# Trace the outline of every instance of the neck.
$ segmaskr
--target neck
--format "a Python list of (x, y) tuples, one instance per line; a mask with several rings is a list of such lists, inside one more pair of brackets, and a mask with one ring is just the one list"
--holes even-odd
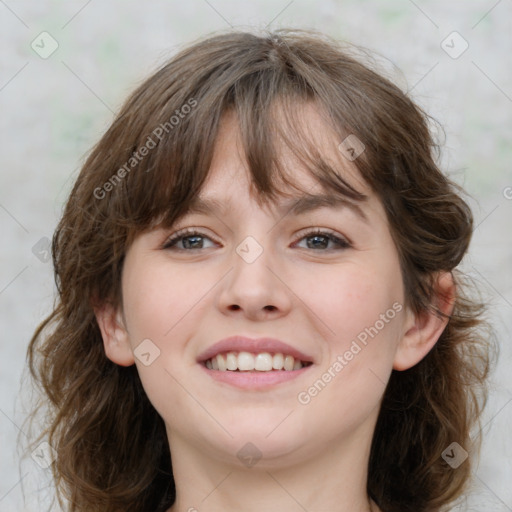
[(297, 451), (288, 456), (271, 459), (263, 457), (251, 467), (241, 467), (239, 461), (234, 462), (218, 456), (205, 456), (205, 451), (186, 440), (170, 436), (170, 441), (177, 497), (175, 502), (168, 512), (222, 512), (243, 510), (247, 512), (281, 512), (285, 510), (292, 512), (303, 512), (307, 510), (328, 510), (332, 512), (379, 512), (378, 508), (369, 498), (366, 493), (369, 444), (361, 445), (361, 439), (353, 439), (335, 446), (324, 446), (322, 451), (312, 456), (297, 455)]

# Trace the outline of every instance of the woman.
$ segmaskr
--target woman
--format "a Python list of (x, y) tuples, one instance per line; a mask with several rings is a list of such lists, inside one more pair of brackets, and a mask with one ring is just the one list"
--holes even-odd
[(469, 246), (473, 216), (455, 187), (436, 166), (426, 116), (404, 93), (361, 61), (351, 49), (314, 32), (282, 30), (263, 35), (238, 32), (208, 37), (182, 50), (131, 95), (82, 168), (54, 237), (53, 252), (59, 299), (55, 309), (35, 333), (29, 348), (30, 370), (46, 392), (50, 414), (45, 432), (56, 456), (53, 469), (60, 500), (72, 511), (243, 511), (302, 510), (412, 512), (443, 510), (461, 495), (479, 444), (468, 436), (484, 404), (489, 352), (480, 307), (465, 295), (462, 276), (455, 270)]

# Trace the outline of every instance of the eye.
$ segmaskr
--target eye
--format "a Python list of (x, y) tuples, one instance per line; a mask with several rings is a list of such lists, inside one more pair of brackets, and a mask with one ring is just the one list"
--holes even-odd
[[(306, 247), (301, 248), (317, 250), (333, 250), (332, 244), (335, 250), (343, 250), (352, 247), (351, 243), (329, 231), (317, 229), (304, 233), (294, 244), (300, 247), (297, 243), (306, 240)], [(193, 228), (187, 228), (176, 233), (166, 240), (162, 248), (165, 249), (171, 249), (179, 251), (198, 250), (210, 248), (204, 245), (205, 240), (215, 243), (218, 243), (205, 234)]]
[[(180, 251), (185, 251), (191, 249), (204, 249), (209, 247), (204, 247), (204, 240), (213, 240), (202, 232), (189, 228), (186, 229), (179, 231), (166, 240), (163, 246), (163, 249), (173, 249)], [(182, 247), (178, 246), (182, 243)]]
[(333, 246), (329, 247), (329, 242), (337, 246), (338, 250), (343, 250), (352, 247), (351, 243), (345, 239), (338, 236), (331, 232), (319, 229), (315, 229), (304, 234), (297, 240), (299, 241), (306, 240), (307, 249), (321, 250), (325, 249), (332, 250)]

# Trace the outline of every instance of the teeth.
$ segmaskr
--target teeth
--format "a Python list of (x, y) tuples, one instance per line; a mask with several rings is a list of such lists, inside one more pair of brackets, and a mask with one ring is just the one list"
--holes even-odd
[(238, 369), (242, 371), (247, 371), (254, 370), (255, 368), (255, 359), (253, 355), (247, 352), (240, 352), (238, 355)]
[(274, 368), (272, 366), (273, 360), (272, 355), (268, 353), (261, 353), (256, 355), (255, 362), (255, 370), (262, 371), (270, 371)]
[(226, 371), (227, 367), (226, 366), (226, 362), (223, 356), (219, 354), (216, 357), (218, 368), (221, 371)]
[(233, 371), (238, 369), (238, 362), (236, 353), (233, 352), (229, 352), (226, 356), (226, 364), (227, 370)]
[(304, 365), (301, 361), (290, 355), (284, 355), (281, 353), (272, 354), (265, 352), (254, 354), (242, 351), (238, 353), (234, 352), (229, 352), (225, 354), (218, 354), (214, 357), (206, 361), (206, 367), (209, 369), (223, 371), (259, 371), (266, 372), (274, 370), (280, 370), (291, 371), (301, 369)]
[(284, 369), (287, 371), (291, 371), (293, 370), (294, 362), (294, 357), (289, 355), (287, 355), (284, 360)]
[(302, 364), (300, 360), (296, 360), (294, 361), (293, 370), (298, 370), (302, 368)]
[(284, 358), (283, 354), (279, 353), (273, 356), (273, 360), (272, 363), (273, 369), (278, 370), (279, 370), (283, 369), (284, 365)]

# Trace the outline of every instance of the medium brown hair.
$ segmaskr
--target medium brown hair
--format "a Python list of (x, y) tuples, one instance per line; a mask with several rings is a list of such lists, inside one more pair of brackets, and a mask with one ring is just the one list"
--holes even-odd
[[(208, 175), (221, 118), (228, 112), (236, 114), (253, 185), (262, 199), (273, 200), (280, 191), (279, 184), (297, 188), (291, 173), (284, 170), (276, 140), (285, 144), (322, 186), (359, 202), (366, 197), (343, 179), (333, 163), (327, 161), (298, 127), (297, 106), (312, 102), (342, 141), (351, 134), (364, 144), (364, 152), (352, 162), (383, 203), (400, 259), (407, 305), (417, 312), (435, 309), (435, 278), (441, 271), (452, 272), (458, 289), (454, 310), (437, 344), (420, 363), (405, 371), (393, 371), (383, 397), (370, 455), (367, 491), (384, 512), (424, 512), (441, 510), (461, 494), (468, 479), (479, 436), (469, 437), (485, 402), (490, 346), (480, 305), (466, 296), (462, 275), (455, 270), (467, 250), (473, 227), (471, 211), (456, 187), (436, 166), (437, 146), (428, 130), (429, 117), (402, 91), (364, 62), (363, 53), (315, 32), (283, 29), (268, 33), (234, 32), (212, 36), (186, 47), (132, 93), (105, 134), (90, 153), (74, 185), (53, 238), (52, 249), (58, 295), (55, 308), (36, 330), (28, 350), (29, 369), (46, 394), (40, 405), (48, 409), (48, 422), (43, 431), (57, 455), (52, 468), (60, 502), (67, 501), (69, 511), (164, 511), (174, 502), (175, 492), (169, 448), (164, 423), (145, 395), (135, 366), (121, 367), (107, 359), (93, 307), (101, 303), (121, 304), (121, 274), (125, 252), (137, 235), (158, 225), (170, 226), (186, 211)], [(454, 440), (471, 453), (468, 460), (453, 470), (440, 455)]]

